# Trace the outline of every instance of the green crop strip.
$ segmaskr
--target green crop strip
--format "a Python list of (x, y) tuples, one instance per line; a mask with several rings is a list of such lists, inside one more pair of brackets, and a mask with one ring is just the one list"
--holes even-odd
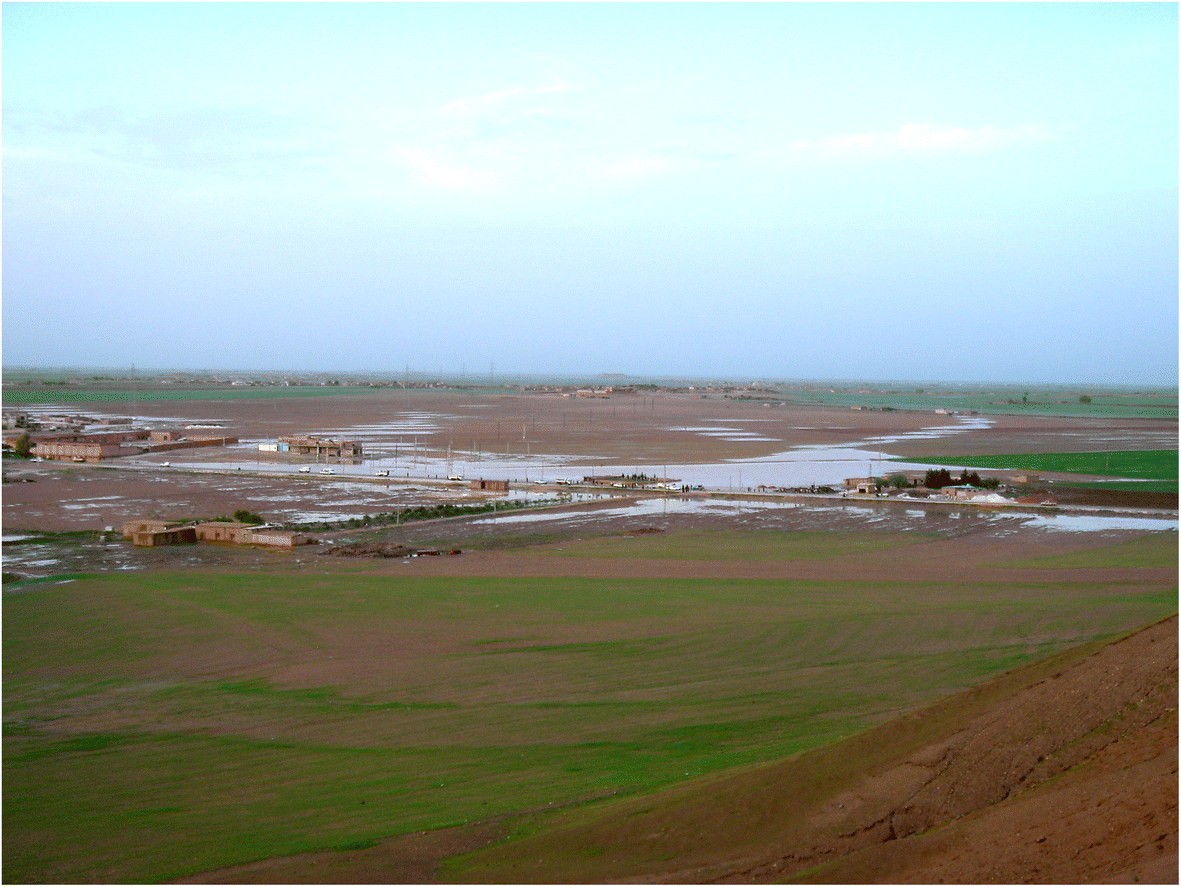
[(924, 457), (921, 461), (929, 463), (978, 468), (1074, 473), (1153, 480), (1178, 481), (1178, 450), (1149, 450), (1145, 451), (1127, 451), (964, 456), (953, 459)]

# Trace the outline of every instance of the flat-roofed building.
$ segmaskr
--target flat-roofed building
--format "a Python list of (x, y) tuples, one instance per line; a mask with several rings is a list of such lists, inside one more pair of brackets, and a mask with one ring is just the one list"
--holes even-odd
[(480, 479), (470, 481), (470, 488), (475, 491), (496, 492), (509, 492), (509, 480), (488, 480)]
[(281, 436), (277, 441), (279, 451), (285, 451), (303, 455), (313, 455), (321, 457), (356, 459), (363, 457), (363, 447), (360, 442), (351, 440), (324, 439), (306, 436)]
[(51, 441), (39, 441), (30, 449), (33, 455), (46, 459), (50, 459), (96, 463), (106, 458), (137, 454), (143, 451), (137, 447), (124, 447), (117, 444), (83, 443)]
[(198, 542), (195, 528), (191, 525), (173, 521), (147, 520), (149, 521), (130, 521), (123, 524), (123, 536), (131, 540), (138, 547), (154, 547), (162, 545), (193, 543)]
[(296, 532), (265, 529), (256, 529), (248, 533), (247, 544), (281, 548), (290, 548), (307, 543), (307, 538), (302, 534)]
[(164, 545), (187, 544), (195, 544), (198, 540), (195, 528), (190, 525), (134, 533), (132, 540), (134, 545), (138, 547), (155, 547)]
[(245, 542), (251, 528), (245, 524), (233, 521), (212, 521), (197, 524), (195, 528), (199, 540), (204, 541), (236, 543), (241, 544)]

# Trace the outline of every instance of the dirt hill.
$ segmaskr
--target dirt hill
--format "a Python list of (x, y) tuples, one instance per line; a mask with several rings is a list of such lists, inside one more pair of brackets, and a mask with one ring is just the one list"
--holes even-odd
[(602, 882), (1020, 883), (1176, 883), (1178, 874), (1178, 624), (1175, 616), (1125, 637), (1068, 651), (846, 740), (787, 760), (707, 777), (660, 793), (441, 832), (404, 836), (355, 853), (312, 854), (211, 873), (191, 881), (235, 883), (382, 882)]

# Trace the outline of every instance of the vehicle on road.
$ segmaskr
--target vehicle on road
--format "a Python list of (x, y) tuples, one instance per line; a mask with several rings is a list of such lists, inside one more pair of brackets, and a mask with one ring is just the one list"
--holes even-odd
[(320, 471), (321, 474), (335, 474), (335, 469), (331, 468), (322, 468)]
[(303, 467), (301, 467), (297, 470), (301, 473), (310, 473), (311, 469), (307, 466)]

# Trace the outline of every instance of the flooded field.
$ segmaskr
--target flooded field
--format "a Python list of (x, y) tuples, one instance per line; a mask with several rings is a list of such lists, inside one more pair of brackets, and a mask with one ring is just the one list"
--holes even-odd
[[(616, 532), (651, 525), (672, 527), (702, 522), (768, 528), (882, 527), (894, 531), (953, 533), (969, 527), (994, 533), (1136, 533), (1176, 526), (1176, 513), (1044, 513), (921, 502), (858, 502), (802, 495), (759, 498), (760, 489), (839, 487), (846, 478), (934, 468), (920, 457), (976, 453), (1176, 448), (1176, 422), (1127, 419), (960, 415), (781, 406), (770, 411), (760, 404), (680, 395), (635, 396), (593, 401), (545, 394), (379, 391), (374, 393), (288, 400), (157, 402), (85, 405), (97, 428), (120, 427), (119, 417), (147, 428), (220, 430), (239, 439), (238, 444), (111, 459), (97, 466), (56, 463), (6, 463), (3, 521), (7, 533), (100, 530), (134, 519), (207, 520), (247, 508), (275, 524), (331, 523), (439, 503), (462, 505), (508, 500), (540, 503), (563, 495), (571, 505), (562, 509), (485, 515), (438, 525), (440, 539), (555, 527), (564, 532)], [(139, 569), (158, 558), (206, 563), (223, 555), (133, 552), (123, 543), (74, 543), (71, 548), (16, 540), (4, 545), (5, 569), (45, 575), (79, 569)], [(287, 433), (356, 440), (363, 445), (365, 457), (350, 463), (259, 450)], [(710, 495), (619, 498), (624, 491), (573, 489), (559, 484), (589, 476), (645, 475)], [(507, 495), (473, 491), (470, 480), (509, 480)], [(31, 417), (74, 412), (58, 404), (29, 406)]]

